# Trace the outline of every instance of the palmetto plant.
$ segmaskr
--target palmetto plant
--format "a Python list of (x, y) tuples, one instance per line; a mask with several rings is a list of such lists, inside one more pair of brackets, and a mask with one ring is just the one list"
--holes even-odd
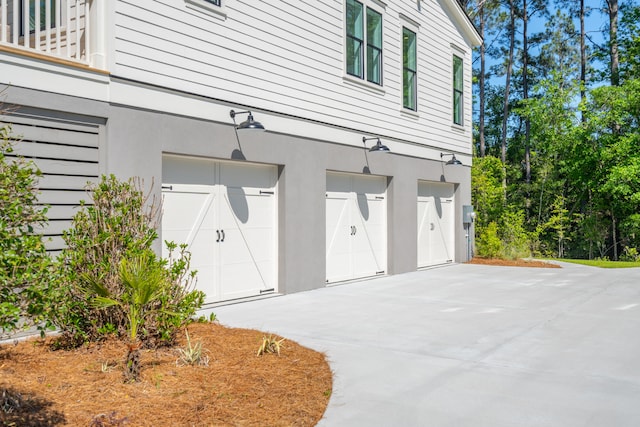
[(148, 250), (135, 255), (130, 258), (124, 257), (121, 261), (119, 267), (119, 277), (122, 283), (123, 291), (121, 295), (113, 295), (102, 281), (86, 276), (87, 291), (95, 295), (91, 302), (98, 308), (105, 309), (109, 307), (118, 306), (126, 312), (129, 343), (124, 373), (125, 381), (138, 381), (140, 376), (139, 334), (144, 325), (145, 321), (149, 315), (163, 311), (160, 300), (167, 288), (168, 278), (166, 271), (158, 261), (152, 251)]

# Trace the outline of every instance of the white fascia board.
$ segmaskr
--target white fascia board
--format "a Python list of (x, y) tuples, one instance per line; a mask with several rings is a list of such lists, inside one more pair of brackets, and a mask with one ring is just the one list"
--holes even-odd
[[(150, 88), (134, 83), (123, 81), (113, 80), (110, 88), (111, 102), (117, 104), (201, 119), (232, 126), (233, 122), (229, 114), (231, 109), (238, 111), (245, 111), (245, 107), (219, 101), (210, 100), (193, 95)], [(362, 139), (363, 136), (376, 136), (365, 132), (346, 129), (278, 114), (252, 109), (255, 119), (263, 124), (268, 132), (313, 140), (321, 142), (351, 146), (365, 149)], [(382, 137), (382, 143), (388, 146), (391, 150), (391, 155), (403, 155), (441, 161), (440, 152), (455, 152), (457, 158), (462, 161), (464, 165), (470, 166), (472, 160), (470, 147), (463, 152), (459, 148), (430, 146), (402, 141), (390, 140)], [(368, 141), (366, 149), (371, 147), (372, 141)], [(244, 117), (236, 118), (237, 123), (242, 121)], [(386, 155), (374, 153), (373, 155)]]
[(473, 47), (479, 46), (484, 42), (471, 20), (458, 2), (457, 0), (442, 0), (444, 5), (447, 6), (450, 11), (462, 30), (464, 35), (470, 42)]
[(101, 101), (109, 101), (109, 85), (110, 79), (109, 74), (65, 65), (27, 57), (0, 52), (0, 67), (3, 71), (0, 75), (0, 85), (19, 87)]

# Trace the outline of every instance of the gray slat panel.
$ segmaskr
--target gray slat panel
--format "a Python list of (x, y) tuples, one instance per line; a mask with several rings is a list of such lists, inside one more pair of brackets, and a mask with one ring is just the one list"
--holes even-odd
[(98, 164), (82, 162), (78, 162), (59, 160), (36, 159), (35, 162), (42, 172), (46, 174), (78, 175), (90, 177), (94, 177), (99, 175), (99, 169)]
[(18, 140), (42, 142), (62, 144), (97, 148), (99, 143), (98, 133), (81, 132), (62, 129), (57, 129), (43, 128), (36, 126), (31, 126), (16, 124), (11, 124), (12, 136)]
[(37, 158), (60, 159), (72, 160), (90, 162), (99, 162), (99, 154), (97, 148), (89, 147), (68, 146), (43, 143), (37, 143), (25, 141), (21, 141), (14, 146), (14, 151), (12, 154), (29, 158)]
[(81, 200), (89, 201), (89, 196), (83, 191), (76, 191), (54, 190), (44, 190), (39, 193), (38, 198), (38, 202), (41, 204), (47, 204), (51, 205), (58, 204), (63, 204), (67, 205), (72, 204), (79, 204)]
[(50, 205), (48, 210), (46, 214), (49, 220), (71, 220), (80, 209), (79, 206)]
[(96, 177), (76, 176), (54, 175), (42, 175), (38, 181), (38, 187), (48, 189), (62, 189), (85, 190), (88, 183), (96, 183), (100, 180)]

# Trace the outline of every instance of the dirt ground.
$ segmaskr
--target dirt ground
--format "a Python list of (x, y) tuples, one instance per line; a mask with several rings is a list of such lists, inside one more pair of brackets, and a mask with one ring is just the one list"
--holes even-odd
[(473, 264), (492, 265), (501, 266), (524, 267), (554, 268), (561, 268), (559, 265), (544, 261), (535, 260), (515, 259), (517, 260), (498, 259), (475, 257), (471, 260), (466, 263)]
[(113, 341), (89, 345), (75, 350), (52, 350), (51, 338), (7, 344), (0, 347), (0, 426), (42, 426), (314, 426), (323, 415), (332, 391), (332, 373), (324, 355), (287, 340), (283, 342), (280, 356), (274, 354), (256, 355), (265, 334), (259, 331), (227, 328), (214, 323), (194, 323), (188, 328), (192, 344), (200, 340), (209, 358), (208, 366), (178, 365), (179, 347), (186, 348), (186, 338), (182, 339), (177, 347), (142, 351), (142, 380), (137, 383), (123, 383), (122, 366), (126, 350), (124, 343)]

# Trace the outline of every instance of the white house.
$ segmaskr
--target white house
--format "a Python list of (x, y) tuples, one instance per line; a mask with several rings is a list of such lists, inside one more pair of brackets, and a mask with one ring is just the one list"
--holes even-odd
[[(10, 107), (0, 119), (13, 124), (14, 132), (24, 137), (19, 153), (35, 158), (43, 172), (41, 202), (50, 204), (49, 249), (54, 252), (63, 246), (61, 236), (84, 192), (84, 185), (109, 172), (123, 178), (139, 176), (165, 198), (161, 238), (188, 243), (208, 304), (272, 293), (290, 293), (361, 278), (402, 273), (434, 265), (467, 261), (469, 238), (462, 211), (470, 204), (471, 124), (471, 52), (482, 40), (456, 0), (0, 0), (0, 84), (4, 105)], [(251, 118), (266, 130), (241, 129)]]

